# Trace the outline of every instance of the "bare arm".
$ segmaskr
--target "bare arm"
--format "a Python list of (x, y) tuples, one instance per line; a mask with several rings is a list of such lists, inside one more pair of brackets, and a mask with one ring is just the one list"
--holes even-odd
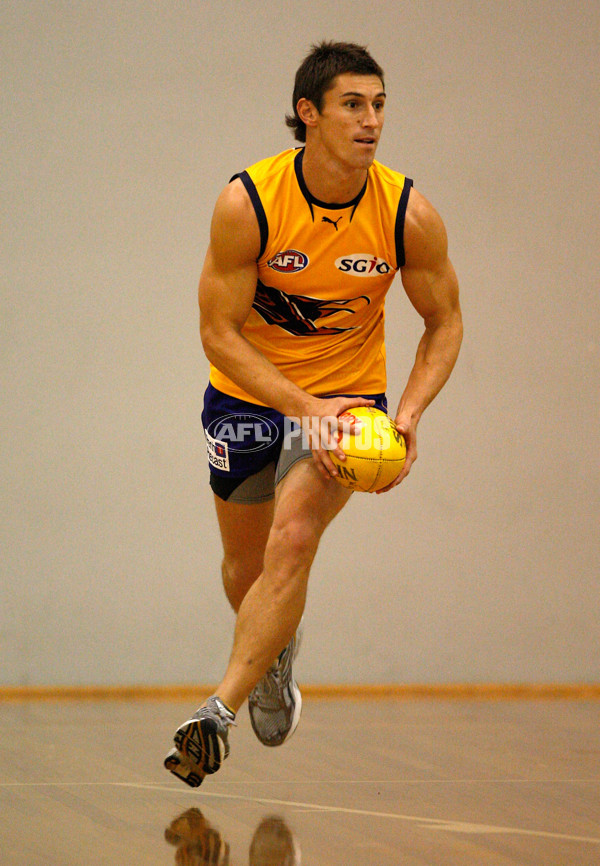
[(286, 378), (242, 336), (241, 330), (250, 312), (254, 299), (257, 281), (256, 259), (259, 251), (260, 239), (258, 225), (251, 202), (240, 181), (236, 180), (226, 187), (217, 201), (211, 227), (211, 239), (199, 285), (200, 329), (203, 346), (208, 359), (223, 373), (260, 401), (286, 414), (304, 414), (307, 395)]
[(402, 472), (390, 487), (400, 483), (407, 474), (417, 456), (416, 437), (417, 426), (422, 414), (448, 380), (457, 359), (462, 339), (462, 324), (457, 277), (448, 256), (447, 236), (442, 220), (429, 202), (415, 190), (411, 190), (405, 230), (406, 263), (402, 271), (403, 286), (411, 302), (424, 321), (425, 329), (418, 346), (415, 361), (397, 410), (395, 422), (407, 441), (407, 458)]
[[(202, 342), (207, 358), (223, 373), (244, 390), (263, 403), (289, 416), (301, 419), (323, 419), (335, 418), (349, 408), (373, 403), (359, 398), (337, 398), (322, 400), (307, 393), (288, 379), (243, 336), (242, 329), (251, 311), (257, 283), (257, 259), (260, 247), (260, 235), (254, 209), (241, 181), (235, 179), (221, 194), (216, 205), (211, 226), (210, 244), (199, 283), (200, 329)], [(338, 424), (324, 425), (317, 423), (304, 422), (318, 467), (323, 475), (333, 475), (338, 473), (320, 438), (343, 459), (343, 453), (333, 438)]]

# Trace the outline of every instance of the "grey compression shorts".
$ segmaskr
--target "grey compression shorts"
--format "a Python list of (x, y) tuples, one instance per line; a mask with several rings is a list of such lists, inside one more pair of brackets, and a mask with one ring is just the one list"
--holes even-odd
[[(227, 501), (245, 504), (255, 504), (272, 500), (274, 496), (275, 489), (295, 464), (305, 459), (312, 459), (312, 451), (303, 445), (303, 437), (292, 438), (289, 448), (282, 448), (277, 462), (269, 463), (256, 473), (244, 479), (227, 497)], [(211, 486), (216, 494), (219, 482), (214, 483), (214, 476), (211, 476)]]

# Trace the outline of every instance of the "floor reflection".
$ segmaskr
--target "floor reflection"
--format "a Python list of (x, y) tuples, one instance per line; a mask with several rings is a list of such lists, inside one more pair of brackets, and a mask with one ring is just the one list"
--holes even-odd
[(249, 866), (298, 866), (301, 862), (300, 848), (297, 840), (285, 822), (281, 817), (273, 815), (264, 818), (257, 827), (251, 842), (249, 852)]
[(176, 847), (175, 858), (175, 863), (182, 866), (204, 866), (209, 863), (213, 866), (230, 866), (229, 845), (222, 837), (220, 832), (214, 828), (205, 819), (201, 811), (196, 808), (190, 808), (174, 819), (165, 831), (165, 840)]
[[(210, 824), (199, 809), (194, 807), (185, 811), (171, 822), (165, 831), (165, 840), (175, 848), (175, 866), (239, 866), (230, 860), (230, 847), (219, 830)], [(298, 842), (282, 817), (275, 815), (271, 815), (263, 818), (257, 826), (249, 845), (248, 866), (301, 866), (301, 854)]]

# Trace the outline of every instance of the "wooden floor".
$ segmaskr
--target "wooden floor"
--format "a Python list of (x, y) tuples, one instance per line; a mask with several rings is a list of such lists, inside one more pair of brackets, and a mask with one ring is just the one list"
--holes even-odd
[(231, 735), (232, 753), (220, 772), (192, 791), (161, 767), (175, 728), (196, 708), (187, 702), (130, 701), (36, 701), (0, 703), (0, 863), (4, 866), (134, 866), (204, 866), (371, 866), (598, 866), (600, 862), (600, 702), (592, 700), (308, 700), (297, 733), (282, 749), (265, 749), (255, 740), (244, 708)]

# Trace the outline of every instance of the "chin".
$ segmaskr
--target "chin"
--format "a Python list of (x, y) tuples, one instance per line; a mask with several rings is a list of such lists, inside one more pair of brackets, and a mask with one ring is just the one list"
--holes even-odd
[(373, 163), (375, 159), (375, 152), (374, 152), (364, 154), (358, 159), (355, 162), (357, 168), (364, 169), (368, 169)]

